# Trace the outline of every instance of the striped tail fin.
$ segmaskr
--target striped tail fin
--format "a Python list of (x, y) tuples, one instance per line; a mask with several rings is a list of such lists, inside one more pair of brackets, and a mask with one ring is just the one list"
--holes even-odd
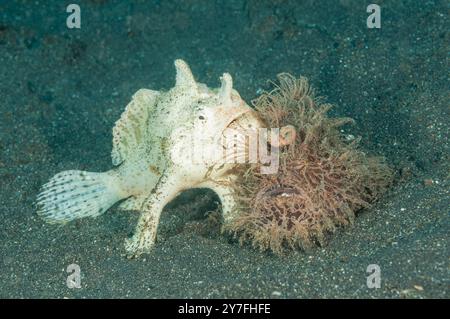
[(116, 202), (126, 197), (120, 190), (117, 179), (114, 175), (108, 172), (104, 173), (97, 173), (74, 170), (59, 172), (47, 183), (43, 185), (41, 191), (37, 197), (38, 214), (45, 220), (50, 223), (63, 223), (77, 219), (87, 217), (95, 217), (101, 215)]

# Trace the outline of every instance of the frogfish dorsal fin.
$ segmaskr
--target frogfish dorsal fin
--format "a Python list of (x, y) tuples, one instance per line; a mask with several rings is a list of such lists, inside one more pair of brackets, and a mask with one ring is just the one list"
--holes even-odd
[(198, 95), (198, 87), (191, 70), (187, 63), (184, 60), (178, 59), (174, 62), (176, 70), (176, 83), (175, 87), (181, 90), (186, 91), (194, 95)]
[(112, 153), (111, 153), (113, 165), (118, 165), (128, 158), (139, 148), (146, 137), (147, 131), (147, 124), (149, 116), (157, 100), (157, 98), (160, 93), (156, 91), (145, 89), (140, 89), (134, 94), (130, 103), (126, 107), (120, 118), (115, 124), (113, 131), (113, 144)]
[(221, 87), (219, 91), (219, 98), (221, 103), (226, 104), (232, 104), (232, 100), (231, 95), (232, 93), (233, 83), (231, 75), (228, 73), (224, 73), (221, 78)]

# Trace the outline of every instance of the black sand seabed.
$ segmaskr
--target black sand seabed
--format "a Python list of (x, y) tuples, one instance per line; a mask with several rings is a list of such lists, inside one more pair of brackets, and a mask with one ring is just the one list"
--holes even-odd
[[(82, 25), (80, 30), (66, 29), (65, 1), (1, 1), (0, 10), (0, 297), (76, 298), (127, 297), (152, 298), (181, 297), (262, 297), (285, 298), (337, 297), (449, 298), (449, 236), (449, 35), (448, 3), (444, 1), (376, 1), (382, 8), (382, 29), (366, 29), (366, 2), (357, 0), (323, 1), (150, 1), (78, 1), (82, 11)], [(133, 93), (140, 88), (167, 89), (173, 85), (175, 73), (173, 63), (174, 58), (185, 58), (199, 81), (218, 87), (220, 75), (227, 70), (233, 75), (236, 88), (248, 102), (280, 72), (307, 76), (317, 90), (336, 106), (332, 114), (355, 118), (356, 125), (346, 128), (346, 133), (362, 137), (362, 146), (369, 152), (386, 156), (396, 170), (396, 184), (374, 207), (359, 214), (355, 226), (338, 232), (327, 246), (308, 253), (298, 252), (281, 257), (240, 246), (230, 238), (220, 235), (217, 223), (204, 215), (218, 199), (210, 192), (189, 192), (167, 208), (162, 218), (158, 243), (153, 253), (136, 260), (124, 259), (123, 240), (132, 233), (138, 215), (113, 209), (97, 219), (80, 220), (65, 226), (45, 225), (36, 215), (33, 202), (40, 186), (57, 172), (67, 169), (102, 171), (110, 168), (111, 130)], [(73, 262), (81, 267), (81, 289), (69, 289), (66, 285), (66, 267)], [(368, 264), (378, 264), (381, 269), (381, 289), (369, 289), (366, 285)]]

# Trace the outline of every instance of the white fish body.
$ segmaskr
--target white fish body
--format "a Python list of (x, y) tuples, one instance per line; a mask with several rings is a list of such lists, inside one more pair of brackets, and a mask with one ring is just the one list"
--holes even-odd
[[(112, 170), (102, 173), (87, 172), (74, 170), (64, 171), (56, 175), (45, 184), (37, 198), (38, 212), (46, 221), (64, 223), (78, 218), (99, 216), (118, 201), (124, 200), (120, 205), (120, 209), (141, 211), (141, 215), (135, 233), (132, 238), (126, 240), (126, 249), (130, 256), (137, 256), (151, 249), (156, 239), (156, 233), (160, 215), (164, 206), (184, 190), (197, 187), (211, 188), (217, 193), (221, 201), (225, 222), (230, 221), (237, 212), (231, 184), (236, 177), (231, 170), (237, 164), (218, 161), (224, 152), (223, 137), (224, 130), (238, 120), (249, 129), (256, 129), (263, 126), (258, 114), (248, 106), (232, 88), (232, 77), (226, 73), (222, 76), (222, 86), (218, 89), (209, 89), (206, 85), (196, 82), (187, 64), (181, 60), (175, 60), (176, 73), (176, 86), (167, 92), (142, 89), (136, 92), (113, 129)], [(199, 153), (203, 154), (201, 160), (195, 158)]]

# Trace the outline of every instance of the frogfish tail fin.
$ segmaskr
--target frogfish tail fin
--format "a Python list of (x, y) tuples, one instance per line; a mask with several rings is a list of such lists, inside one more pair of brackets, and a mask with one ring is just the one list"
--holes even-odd
[(95, 217), (101, 215), (115, 203), (125, 197), (120, 191), (117, 178), (109, 172), (101, 173), (97, 173), (75, 170), (68, 170), (57, 174), (41, 187), (41, 191), (37, 197), (36, 204), (38, 208), (38, 214), (45, 220), (50, 223), (63, 223), (77, 219), (87, 217)]

